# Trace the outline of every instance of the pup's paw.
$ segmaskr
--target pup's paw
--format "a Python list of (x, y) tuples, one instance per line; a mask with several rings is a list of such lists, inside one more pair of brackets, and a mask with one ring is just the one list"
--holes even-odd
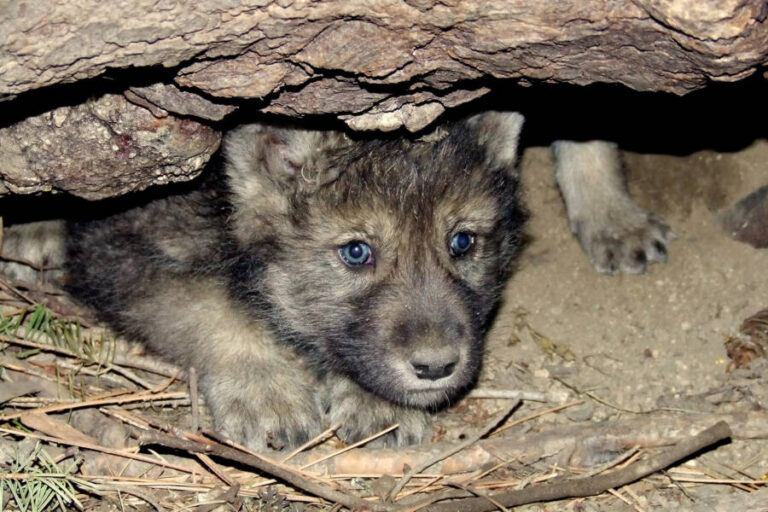
[(327, 424), (340, 426), (336, 432), (337, 436), (348, 443), (354, 443), (398, 423), (398, 428), (372, 441), (368, 446), (380, 446), (393, 447), (417, 444), (425, 440), (430, 432), (430, 416), (426, 411), (400, 406), (384, 400), (364, 390), (354, 383), (344, 380), (340, 380), (329, 385), (324, 401)]
[(669, 242), (676, 237), (667, 224), (659, 218), (637, 206), (629, 199), (623, 204), (617, 205), (606, 211), (589, 216), (589, 220), (577, 220), (572, 223), (573, 230), (595, 268), (601, 273), (610, 274), (621, 272), (632, 274), (644, 273), (650, 264), (667, 261)]
[(233, 440), (257, 451), (268, 449), (280, 450), (301, 445), (322, 431), (320, 413), (313, 395), (305, 387), (288, 383), (279, 386), (267, 386), (260, 388), (246, 381), (241, 383), (231, 382), (220, 382), (209, 387), (206, 391), (206, 398), (213, 415), (216, 429)]

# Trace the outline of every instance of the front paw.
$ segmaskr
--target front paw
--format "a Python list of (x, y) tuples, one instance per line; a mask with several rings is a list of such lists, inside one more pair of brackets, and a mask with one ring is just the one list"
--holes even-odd
[(624, 208), (618, 208), (594, 217), (588, 221), (577, 221), (573, 223), (573, 229), (594, 267), (601, 273), (614, 274), (619, 271), (631, 274), (644, 273), (650, 264), (667, 261), (668, 244), (675, 237), (668, 225), (654, 215), (643, 210), (632, 203)]
[(398, 423), (398, 428), (372, 441), (368, 446), (378, 446), (395, 447), (416, 444), (424, 441), (430, 432), (430, 414), (423, 410), (405, 407), (384, 400), (364, 390), (354, 383), (344, 380), (340, 380), (330, 385), (324, 398), (327, 424), (340, 426), (336, 432), (337, 436), (348, 443), (353, 443), (382, 431)]
[(212, 412), (216, 429), (231, 439), (256, 451), (267, 449), (281, 450), (301, 445), (322, 431), (320, 413), (314, 398), (307, 387), (294, 383), (283, 383), (279, 386), (267, 385), (260, 387), (250, 382), (235, 382), (224, 380), (213, 384), (206, 389), (206, 399)]

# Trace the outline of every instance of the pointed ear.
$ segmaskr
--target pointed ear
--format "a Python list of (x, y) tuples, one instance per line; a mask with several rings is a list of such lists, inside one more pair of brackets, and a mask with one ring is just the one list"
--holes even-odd
[(308, 130), (273, 126), (261, 124), (250, 124), (239, 127), (228, 134), (224, 144), (224, 150), (227, 161), (227, 173), (230, 180), (236, 182), (258, 180), (268, 180), (276, 186), (289, 188), (308, 184), (312, 182), (326, 183), (337, 176), (328, 176), (327, 168), (323, 165), (329, 151), (344, 144), (347, 138), (339, 132)]
[(336, 179), (339, 171), (330, 164), (329, 157), (333, 150), (346, 144), (348, 139), (340, 132), (307, 130), (258, 124), (249, 124), (237, 128), (228, 134), (224, 143), (224, 153), (226, 160), (226, 173), (232, 196), (236, 230), (241, 239), (250, 239), (249, 230), (257, 232), (279, 221), (279, 217), (289, 214), (290, 200), (299, 190), (311, 190)]
[(485, 148), (487, 163), (492, 166), (514, 169), (518, 155), (519, 140), (525, 116), (517, 112), (510, 112), (488, 111), (473, 116), (467, 119), (468, 126), (475, 131), (478, 143)]

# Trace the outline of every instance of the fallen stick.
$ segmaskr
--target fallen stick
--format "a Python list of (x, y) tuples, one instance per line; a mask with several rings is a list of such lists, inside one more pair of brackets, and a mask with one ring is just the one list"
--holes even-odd
[[(651, 448), (672, 445), (719, 421), (724, 421), (731, 425), (735, 439), (768, 438), (768, 414), (764, 411), (751, 411), (746, 413), (722, 414), (700, 414), (664, 413), (644, 415), (622, 420), (603, 423), (580, 423), (552, 426), (541, 432), (518, 434), (508, 431), (502, 436), (493, 435), (476, 443), (459, 453), (430, 466), (430, 473), (447, 475), (481, 470), (496, 464), (501, 460), (514, 460), (523, 465), (539, 461), (565, 453), (570, 453), (569, 465), (591, 468), (634, 447)], [(313, 466), (312, 471), (319, 474), (379, 474), (402, 475), (405, 467), (416, 467), (448, 450), (455, 443), (441, 442), (397, 449), (363, 448), (348, 452)], [(299, 465), (306, 463), (308, 457), (301, 454), (292, 459), (292, 463)]]
[(542, 402), (549, 402), (554, 400), (546, 394), (541, 392), (518, 390), (494, 389), (476, 388), (469, 393), (468, 397), (476, 399), (495, 399), (520, 400)]
[(145, 371), (167, 377), (177, 376), (181, 370), (177, 367), (150, 357), (137, 356), (133, 356), (125, 354), (115, 354), (111, 361), (103, 361), (89, 360), (82, 355), (64, 348), (45, 343), (34, 342), (23, 338), (3, 335), (0, 335), (0, 341), (18, 346), (35, 349), (50, 353), (81, 360), (93, 364), (109, 364), (119, 366), (125, 366)]
[[(52, 443), (68, 446), (74, 446), (82, 449), (94, 451), (129, 459), (147, 463), (154, 466), (160, 466), (182, 472), (191, 474), (197, 471), (192, 467), (188, 467), (180, 464), (170, 463), (156, 458), (141, 454), (129, 452), (129, 447), (118, 449), (102, 446), (97, 444), (82, 442), (74, 440), (68, 440), (55, 437), (0, 427), (0, 433), (3, 433), (15, 436), (29, 438)], [(196, 463), (195, 465), (207, 471), (205, 467)]]
[[(668, 467), (706, 448), (731, 437), (731, 428), (724, 422), (720, 422), (690, 438), (684, 440), (664, 452), (616, 471), (587, 478), (572, 478), (556, 480), (522, 489), (489, 495), (489, 498), (505, 507), (511, 507), (538, 502), (597, 495), (609, 489), (621, 487)], [(486, 498), (471, 497), (440, 504), (432, 504), (423, 508), (424, 512), (488, 512), (497, 508)], [(424, 501), (434, 503), (434, 496)], [(417, 503), (411, 510), (419, 509)]]
[(358, 509), (369, 510), (373, 512), (388, 512), (392, 507), (365, 500), (355, 495), (339, 491), (319, 482), (312, 481), (301, 475), (298, 471), (287, 466), (270, 461), (262, 457), (247, 453), (219, 443), (201, 443), (187, 440), (168, 435), (156, 433), (146, 433), (141, 435), (139, 442), (141, 446), (154, 445), (195, 453), (211, 455), (248, 466), (281, 480), (296, 488), (334, 503), (338, 503), (350, 509)]
[(120, 405), (135, 402), (148, 403), (154, 400), (162, 400), (184, 398), (188, 397), (187, 392), (177, 392), (155, 393), (148, 391), (141, 392), (112, 398), (97, 399), (93, 400), (84, 400), (77, 402), (68, 401), (64, 403), (57, 404), (9, 414), (0, 415), (0, 421), (7, 421), (18, 418), (26, 414), (42, 414), (54, 412), (59, 412), (106, 405)]

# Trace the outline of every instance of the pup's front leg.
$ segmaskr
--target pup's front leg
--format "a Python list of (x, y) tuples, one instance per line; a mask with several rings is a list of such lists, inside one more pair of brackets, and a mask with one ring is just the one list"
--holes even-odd
[(319, 411), (314, 395), (314, 389), (306, 372), (289, 367), (287, 361), (274, 357), (269, 360), (232, 354), (224, 357), (218, 356), (214, 365), (207, 365), (205, 373), (201, 379), (201, 386), (214, 418), (216, 429), (232, 439), (256, 450), (267, 448), (280, 449), (299, 446), (321, 432)]
[(622, 170), (618, 148), (614, 144), (602, 141), (582, 142), (558, 141), (552, 145), (556, 161), (556, 177), (565, 202), (572, 231), (578, 238), (583, 249), (599, 272), (612, 274), (618, 271), (629, 273), (643, 273), (649, 264), (667, 261), (667, 246), (673, 235), (669, 228), (660, 218), (637, 205), (627, 191)]
[(169, 356), (173, 360), (196, 368), (200, 375), (200, 384), (208, 405), (212, 412), (216, 428), (235, 441), (258, 451), (268, 447), (278, 449), (301, 444), (322, 431), (314, 378), (290, 349), (276, 343), (270, 330), (250, 316), (229, 297), (224, 287), (215, 279), (196, 278), (166, 278), (153, 289), (161, 290), (136, 302), (129, 312), (142, 326), (143, 335), (152, 347)]

